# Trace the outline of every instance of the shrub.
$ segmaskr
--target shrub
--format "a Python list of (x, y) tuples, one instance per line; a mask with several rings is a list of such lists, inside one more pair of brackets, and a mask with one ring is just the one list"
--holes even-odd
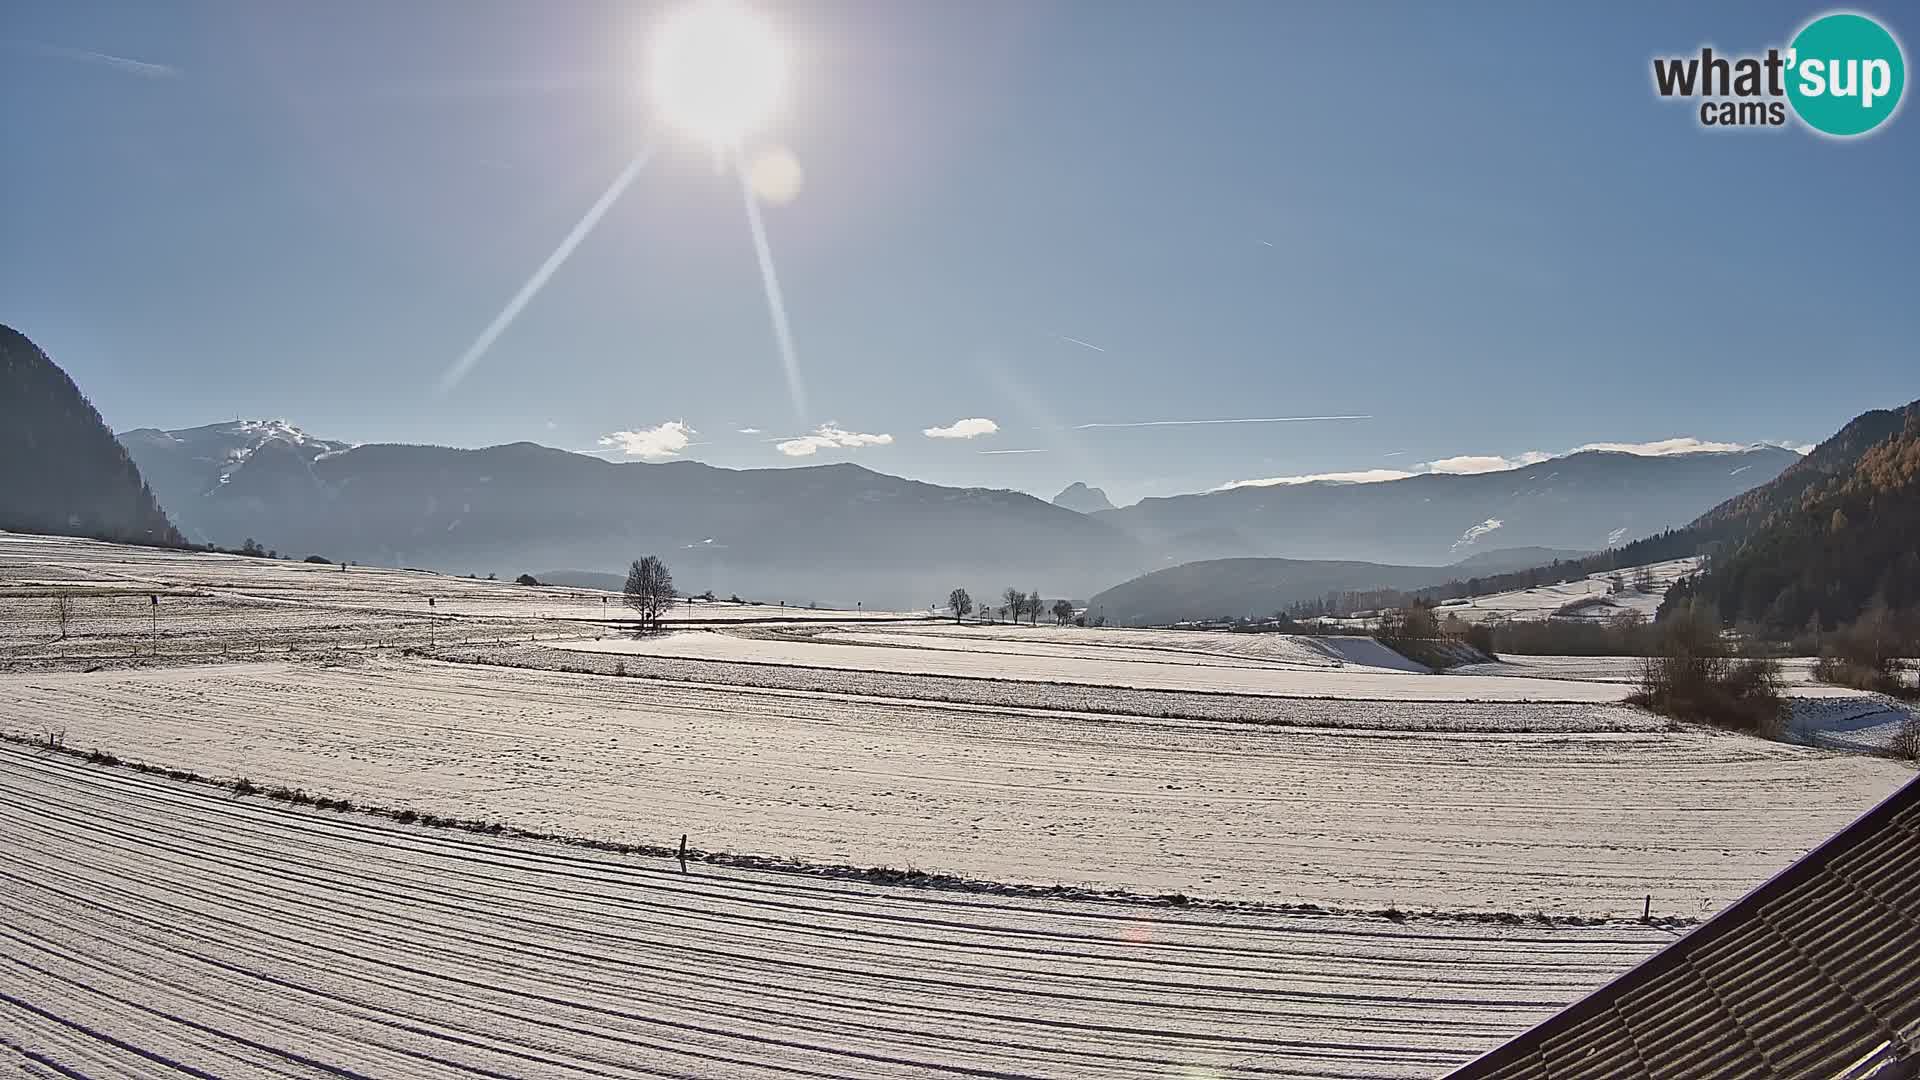
[(515, 584), (525, 586), (540, 586), (542, 583), (531, 575), (524, 573), (515, 578)]
[(1824, 639), (1820, 657), (1813, 669), (1814, 677), (1821, 681), (1868, 691), (1900, 696), (1915, 696), (1915, 692), (1905, 681), (1905, 663), (1900, 657), (1916, 648), (1912, 633), (1885, 605), (1877, 603), (1852, 623), (1844, 625)]
[(1889, 752), (1892, 756), (1908, 760), (1920, 761), (1920, 714), (1908, 713), (1889, 743)]
[(1779, 663), (1769, 658), (1738, 659), (1729, 655), (1717, 618), (1707, 610), (1689, 603), (1655, 625), (1655, 650), (1643, 664), (1639, 689), (1629, 700), (1664, 715), (1684, 721), (1699, 722), (1753, 733), (1769, 738), (1781, 738), (1786, 728), (1787, 704), (1781, 690)]
[(1482, 623), (1468, 625), (1461, 635), (1463, 641), (1491, 659), (1498, 659), (1495, 644), (1495, 633), (1492, 626)]

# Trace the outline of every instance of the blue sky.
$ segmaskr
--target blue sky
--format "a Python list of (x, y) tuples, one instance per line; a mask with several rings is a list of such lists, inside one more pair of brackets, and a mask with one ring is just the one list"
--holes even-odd
[[(0, 316), (48, 349), (119, 429), (282, 416), (324, 437), (476, 446), (524, 439), (581, 450), (618, 431), (659, 455), (687, 436), (679, 455), (733, 467), (851, 462), (930, 481), (1051, 492), (1082, 479), (1127, 500), (1267, 476), (1414, 468), (1424, 461), (1664, 439), (1816, 441), (1858, 412), (1915, 398), (1918, 123), (1909, 107), (1873, 137), (1841, 143), (1798, 129), (1714, 133), (1650, 90), (1651, 56), (1781, 45), (1820, 7), (1792, 5), (1402, 5), (847, 2), (760, 4), (792, 51), (790, 95), (748, 154), (790, 151), (805, 175), (796, 198), (763, 207), (808, 402), (796, 411), (781, 366), (738, 183), (705, 148), (662, 128), (642, 91), (647, 40), (665, 6), (436, 0), (289, 4), (12, 2), (1, 34)], [(656, 153), (552, 279), (451, 392), (435, 385), (637, 152)], [(1079, 425), (1301, 416), (1367, 418), (1289, 423), (1083, 427)], [(937, 440), (922, 430), (991, 419), (995, 433)], [(1887, 8), (1887, 24), (1912, 41), (1911, 12)]]

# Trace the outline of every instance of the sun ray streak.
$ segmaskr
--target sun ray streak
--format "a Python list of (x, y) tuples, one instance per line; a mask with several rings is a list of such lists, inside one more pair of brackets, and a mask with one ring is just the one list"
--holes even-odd
[(786, 379), (797, 419), (804, 422), (807, 414), (806, 398), (783, 298), (757, 200), (752, 189), (750, 178), (742, 162), (736, 157), (733, 166), (742, 188), (746, 211), (764, 285)]
[(641, 149), (556, 248), (466, 351), (443, 375), (437, 386), (437, 393), (444, 394), (457, 386), (584, 239), (649, 161), (653, 151), (649, 146)]

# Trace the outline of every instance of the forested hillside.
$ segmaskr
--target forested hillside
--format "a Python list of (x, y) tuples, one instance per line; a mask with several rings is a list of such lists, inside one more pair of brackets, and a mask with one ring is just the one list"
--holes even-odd
[(1711, 562), (1707, 572), (1669, 595), (1669, 606), (1689, 596), (1709, 601), (1727, 621), (1758, 623), (1776, 632), (1832, 628), (1853, 619), (1877, 600), (1896, 613), (1920, 608), (1920, 556), (1915, 539), (1920, 536), (1920, 402), (1900, 410), (1861, 418), (1899, 417), (1902, 427), (1866, 447), (1850, 468), (1819, 473), (1775, 499), (1735, 510), (1754, 530)]
[(182, 541), (142, 479), (139, 470), (71, 378), (28, 338), (12, 328), (0, 324), (0, 530), (77, 535), (130, 542), (178, 544)]

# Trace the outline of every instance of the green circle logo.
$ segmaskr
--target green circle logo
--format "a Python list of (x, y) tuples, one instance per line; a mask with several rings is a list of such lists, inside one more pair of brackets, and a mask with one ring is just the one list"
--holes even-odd
[(1787, 95), (1795, 112), (1808, 126), (1828, 135), (1846, 137), (1864, 134), (1878, 127), (1895, 112), (1904, 88), (1904, 58), (1897, 40), (1875, 20), (1859, 14), (1837, 13), (1818, 17), (1799, 32), (1790, 45)]

